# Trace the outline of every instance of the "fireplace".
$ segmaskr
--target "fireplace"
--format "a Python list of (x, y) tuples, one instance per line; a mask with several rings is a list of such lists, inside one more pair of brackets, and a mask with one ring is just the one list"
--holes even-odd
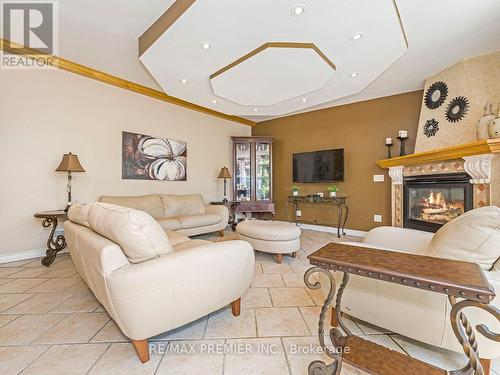
[(470, 176), (466, 173), (455, 173), (451, 174), (430, 175), (405, 177), (403, 183), (403, 211), (404, 227), (432, 232), (436, 232), (439, 228), (456, 217), (473, 208), (473, 186), (470, 182)]

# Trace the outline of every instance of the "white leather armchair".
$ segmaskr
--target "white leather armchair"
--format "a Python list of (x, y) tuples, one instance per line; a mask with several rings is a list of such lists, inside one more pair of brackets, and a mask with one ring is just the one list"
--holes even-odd
[[(461, 353), (464, 351), (454, 335), (450, 321), (451, 308), (447, 296), (414, 288), (409, 288), (388, 282), (351, 275), (343, 296), (341, 309), (343, 313), (422, 342)], [(415, 230), (393, 227), (378, 227), (368, 232), (361, 242), (349, 242), (353, 245), (431, 256), (437, 256), (429, 252), (435, 234)], [(494, 332), (500, 332), (500, 325), (497, 320), (485, 311), (475, 308), (467, 308), (465, 312), (472, 325), (484, 324)], [(489, 340), (481, 334), (476, 334), (482, 361), (500, 357), (500, 343)], [(500, 260), (497, 260), (489, 271), (482, 270), (493, 287), (500, 294)], [(500, 242), (498, 242), (498, 228), (493, 227), (493, 234), (485, 233), (488, 242), (497, 241), (496, 259), (500, 256)], [(319, 275), (323, 293), (326, 297), (328, 283), (325, 275)], [(344, 273), (334, 272), (338, 288)], [(498, 294), (491, 304), (500, 309), (500, 298)], [(461, 249), (456, 248), (457, 256), (452, 258), (460, 259)], [(474, 241), (469, 236), (468, 241)], [(331, 324), (336, 324), (333, 318)], [(462, 234), (467, 238), (468, 233)], [(489, 249), (495, 249), (494, 245)]]

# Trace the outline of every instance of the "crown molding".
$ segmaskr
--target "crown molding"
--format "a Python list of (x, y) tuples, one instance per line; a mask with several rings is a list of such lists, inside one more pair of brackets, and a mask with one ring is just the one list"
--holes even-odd
[[(216, 111), (172, 96), (160, 91), (129, 81), (95, 69), (85, 66), (57, 56), (48, 56), (52, 58), (53, 66), (59, 69), (95, 80), (123, 89), (143, 95), (172, 104), (188, 109), (226, 120), (249, 126), (256, 126), (255, 122), (250, 120)], [(23, 47), (20, 45), (0, 38), (0, 50), (12, 54), (19, 55), (23, 55), (27, 57), (47, 56), (47, 55), (33, 49)]]

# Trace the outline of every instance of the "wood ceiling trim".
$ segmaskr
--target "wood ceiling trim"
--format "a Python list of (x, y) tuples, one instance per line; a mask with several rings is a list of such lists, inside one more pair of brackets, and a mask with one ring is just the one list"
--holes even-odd
[(336, 66), (317, 46), (312, 43), (286, 42), (268, 42), (247, 54), (238, 59), (232, 63), (224, 67), (211, 75), (209, 79), (212, 79), (231, 69), (254, 56), (268, 48), (308, 48), (313, 50), (331, 67), (336, 71)]
[(24, 48), (20, 45), (0, 38), (0, 50), (12, 54), (19, 55), (23, 55), (29, 58), (33, 58), (38, 56), (51, 57), (54, 63), (53, 65), (59, 69), (92, 79), (130, 91), (172, 104), (226, 120), (249, 126), (256, 126), (255, 122), (236, 116), (223, 113), (171, 96), (163, 92), (138, 84), (123, 79), (65, 59), (55, 56), (49, 56), (33, 49), (28, 48)]
[(177, 0), (142, 34), (139, 38), (139, 56), (141, 56), (149, 47), (155, 43), (157, 39), (177, 21), (189, 8), (197, 0)]

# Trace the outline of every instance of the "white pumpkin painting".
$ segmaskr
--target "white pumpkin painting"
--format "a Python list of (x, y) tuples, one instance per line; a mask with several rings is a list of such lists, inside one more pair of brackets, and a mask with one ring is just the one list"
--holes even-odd
[(176, 140), (126, 132), (122, 132), (122, 179), (129, 179), (151, 180), (170, 181), (187, 181), (187, 143)]

